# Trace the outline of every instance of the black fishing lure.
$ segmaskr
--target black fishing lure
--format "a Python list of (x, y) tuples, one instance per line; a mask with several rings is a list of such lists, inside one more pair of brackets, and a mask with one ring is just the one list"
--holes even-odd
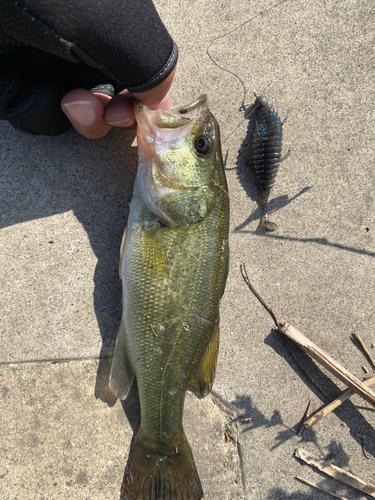
[(272, 222), (268, 218), (268, 201), (271, 189), (275, 181), (279, 167), (279, 163), (289, 156), (289, 152), (283, 157), (281, 157), (282, 141), (283, 132), (282, 127), (286, 120), (286, 117), (282, 122), (274, 109), (269, 106), (267, 98), (263, 96), (256, 96), (256, 130), (253, 137), (253, 163), (262, 195), (263, 215), (261, 221), (261, 227), (267, 230), (273, 231), (277, 229), (277, 224)]

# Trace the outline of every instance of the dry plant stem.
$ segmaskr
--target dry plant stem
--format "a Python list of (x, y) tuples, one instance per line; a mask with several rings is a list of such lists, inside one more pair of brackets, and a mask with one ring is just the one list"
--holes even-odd
[(338, 378), (354, 392), (358, 394), (369, 403), (375, 407), (375, 393), (334, 359), (327, 353), (311, 341), (288, 322), (282, 324), (279, 322), (275, 313), (272, 309), (253, 287), (249, 279), (245, 265), (243, 263), (243, 268), (247, 284), (260, 301), (272, 316), (279, 332), (294, 342), (329, 371)]
[(340, 496), (327, 490), (322, 488), (316, 484), (309, 481), (298, 476), (296, 476), (296, 479), (316, 489), (325, 493), (326, 494), (338, 499), (343, 500), (348, 500), (346, 497)]
[(368, 459), (370, 458), (367, 454), (364, 447), (366, 436), (362, 434), (358, 433), (354, 436), (361, 440), (361, 442), (362, 452), (365, 458)]
[(277, 329), (279, 326), (279, 322), (276, 314), (263, 298), (256, 290), (251, 283), (247, 273), (246, 267), (244, 263), (242, 265), (244, 272), (246, 281), (249, 287), (254, 294), (262, 304), (268, 311), (272, 317), (275, 323)]
[(333, 359), (330, 355), (320, 348), (295, 328), (289, 323), (286, 323), (278, 328), (281, 333), (301, 347), (306, 352), (351, 389), (372, 405), (375, 407), (375, 393), (347, 370), (339, 363)]
[(305, 429), (304, 422), (309, 418), (311, 405), (311, 400), (309, 400), (309, 401), (303, 416), (301, 420), (301, 424), (298, 431), (297, 435), (300, 437)]
[(211, 398), (213, 402), (216, 406), (218, 406), (219, 409), (224, 412), (227, 413), (227, 411), (224, 406), (213, 397), (211, 395)]
[[(315, 411), (310, 417), (305, 420), (303, 424), (304, 428), (310, 428), (331, 412), (337, 408), (345, 401), (351, 397), (355, 392), (349, 389), (344, 392), (335, 400), (328, 404), (324, 405)], [(369, 387), (375, 385), (375, 376), (373, 376), (362, 383)]]
[(372, 358), (370, 353), (366, 347), (359, 334), (354, 333), (353, 335), (356, 339), (360, 345), (374, 371), (375, 369), (375, 364)]
[(154, 336), (157, 338), (158, 336), (156, 333), (152, 324), (149, 325)]
[(375, 499), (375, 486), (368, 483), (348, 472), (332, 464), (327, 463), (326, 461), (300, 448), (295, 450), (294, 456), (302, 460), (306, 463), (315, 467), (329, 476), (362, 492)]
[(284, 161), (285, 160), (290, 156), (291, 152), (289, 149), (285, 155), (281, 157), (280, 162)]

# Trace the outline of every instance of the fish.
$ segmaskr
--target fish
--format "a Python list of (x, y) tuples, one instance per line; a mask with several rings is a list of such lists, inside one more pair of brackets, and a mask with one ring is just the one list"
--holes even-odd
[(209, 109), (205, 94), (187, 106), (153, 111), (136, 99), (134, 106), (137, 123), (137, 136), (139, 163), (128, 219), (120, 250), (120, 277), (122, 281), (122, 318), (116, 341), (109, 382), (112, 393), (125, 400), (135, 377), (138, 385), (142, 423), (132, 443), (121, 489), (121, 500), (200, 500), (204, 495), (191, 450), (182, 426), (185, 395), (189, 388), (200, 399), (211, 391), (216, 371), (219, 342), (219, 304), (225, 288), (229, 263), (229, 197), (221, 150), (219, 125)]

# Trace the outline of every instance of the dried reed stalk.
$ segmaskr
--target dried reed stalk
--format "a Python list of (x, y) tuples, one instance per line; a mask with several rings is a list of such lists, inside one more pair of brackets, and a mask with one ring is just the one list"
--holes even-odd
[(299, 448), (295, 450), (295, 456), (310, 465), (311, 465), (327, 475), (360, 491), (374, 498), (375, 498), (375, 486), (368, 483), (348, 472), (332, 464), (327, 463), (325, 460), (319, 458), (303, 449)]
[(361, 347), (364, 353), (373, 369), (374, 372), (375, 370), (375, 363), (369, 351), (365, 345), (363, 341), (358, 333), (354, 333), (353, 336), (357, 340)]
[(375, 407), (375, 393), (328, 354), (290, 324), (287, 322), (278, 326), (278, 329), (281, 333), (294, 342), (302, 349), (343, 382), (348, 387), (354, 392), (358, 394), (369, 403)]
[[(305, 428), (310, 428), (331, 412), (337, 408), (345, 401), (351, 397), (355, 392), (349, 389), (344, 392), (336, 399), (330, 403), (323, 405), (319, 408), (308, 418), (302, 423)], [(363, 381), (363, 384), (369, 387), (375, 385), (375, 376)]]
[(338, 378), (354, 392), (359, 395), (368, 402), (375, 407), (375, 393), (328, 354), (295, 328), (289, 322), (280, 323), (275, 312), (255, 289), (251, 283), (246, 270), (245, 264), (243, 264), (244, 277), (248, 285), (252, 291), (257, 297), (268, 311), (272, 317), (279, 332), (291, 340), (334, 375)]
[(302, 478), (298, 476), (296, 476), (296, 479), (320, 491), (324, 492), (324, 493), (340, 500), (348, 500), (347, 498), (336, 494), (329, 491), (321, 487), (314, 483)]

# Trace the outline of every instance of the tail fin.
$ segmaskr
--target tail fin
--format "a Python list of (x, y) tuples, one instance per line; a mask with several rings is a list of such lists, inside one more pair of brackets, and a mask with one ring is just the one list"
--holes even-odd
[(184, 435), (175, 448), (170, 447), (162, 449), (146, 436), (138, 436), (132, 446), (121, 489), (121, 500), (202, 500), (203, 492), (190, 447)]

